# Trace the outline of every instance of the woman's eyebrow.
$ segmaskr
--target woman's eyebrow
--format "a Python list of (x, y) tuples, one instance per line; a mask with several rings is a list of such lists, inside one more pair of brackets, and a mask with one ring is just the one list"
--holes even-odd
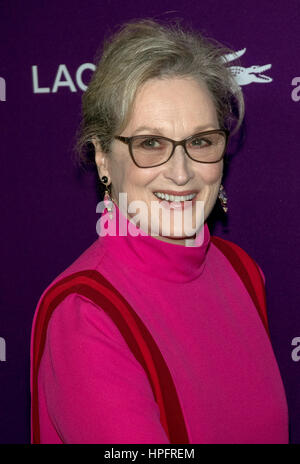
[(134, 136), (137, 132), (141, 132), (146, 131), (152, 134), (158, 134), (163, 136), (164, 129), (163, 128), (159, 128), (146, 126), (139, 126), (133, 133)]
[[(140, 126), (134, 131), (132, 135), (136, 135), (137, 133), (147, 131), (151, 135), (158, 135), (165, 136), (165, 130), (164, 128), (154, 127), (144, 126)], [(207, 124), (209, 125), (195, 127), (194, 129), (190, 131), (190, 134), (196, 134), (194, 133), (205, 131), (217, 129), (214, 124)]]

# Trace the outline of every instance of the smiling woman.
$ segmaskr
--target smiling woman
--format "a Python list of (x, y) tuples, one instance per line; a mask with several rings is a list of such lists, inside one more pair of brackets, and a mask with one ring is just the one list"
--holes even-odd
[[(208, 217), (215, 203), (220, 186), (223, 168), (222, 159), (226, 144), (226, 132), (220, 131), (216, 110), (212, 99), (205, 85), (199, 83), (191, 78), (169, 77), (149, 79), (137, 92), (130, 120), (120, 135), (112, 142), (109, 153), (105, 152), (100, 145), (96, 144), (96, 162), (100, 176), (104, 175), (112, 180), (111, 197), (117, 205), (120, 192), (126, 192), (129, 204), (137, 200), (145, 202), (148, 213), (146, 218), (140, 217), (139, 226), (144, 229), (143, 225), (147, 222), (150, 230), (158, 232), (157, 239), (185, 245), (184, 240), (194, 234), (184, 220), (185, 230), (182, 230), (183, 222), (176, 217), (174, 205), (170, 212), (171, 228), (164, 229), (161, 215), (152, 216), (151, 203), (158, 202), (156, 194), (164, 194), (166, 202), (161, 202), (168, 208), (169, 195), (174, 203), (178, 197), (184, 197), (183, 201), (188, 199), (187, 195), (192, 194), (193, 222), (199, 232), (203, 218), (197, 214), (196, 201), (204, 203), (204, 220)], [(120, 143), (130, 139), (129, 145)], [(163, 142), (157, 135), (164, 134)], [(171, 139), (179, 139), (180, 143), (172, 142)], [(141, 129), (144, 125), (148, 123), (148, 129)], [(130, 134), (139, 134), (132, 139)], [(187, 139), (187, 143), (182, 142), (182, 138)], [(183, 210), (189, 206), (182, 204)], [(198, 148), (200, 140), (202, 148)], [(127, 214), (132, 218), (133, 214)]]
[[(236, 244), (210, 235), (207, 220), (218, 198), (226, 212), (226, 193), (221, 183), (228, 136), (238, 129), (243, 117), (243, 96), (221, 57), (230, 51), (194, 32), (173, 24), (165, 25), (149, 20), (142, 20), (124, 25), (104, 46), (93, 77), (83, 97), (83, 115), (77, 147), (82, 160), (92, 160), (105, 187), (104, 206), (100, 236), (80, 257), (51, 283), (40, 298), (33, 323), (31, 349), (32, 443), (140, 443), (144, 444), (215, 443), (288, 443), (288, 414), (284, 388), (269, 336), (263, 273), (254, 260)], [(114, 235), (104, 225), (117, 224)], [(128, 201), (125, 207), (122, 199), (125, 194)], [(240, 108), (236, 119), (234, 106)]]

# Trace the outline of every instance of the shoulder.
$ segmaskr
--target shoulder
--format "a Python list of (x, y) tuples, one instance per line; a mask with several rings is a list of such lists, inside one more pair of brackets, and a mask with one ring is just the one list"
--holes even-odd
[(237, 244), (229, 240), (213, 235), (211, 238), (211, 243), (214, 249), (218, 249), (220, 253), (226, 257), (231, 263), (235, 269), (241, 264), (247, 268), (247, 269), (252, 268), (253, 270), (257, 269), (260, 274), (265, 284), (265, 276), (260, 266), (254, 258), (243, 248)]
[(81, 358), (83, 365), (90, 363), (89, 356), (93, 355), (104, 364), (112, 356), (112, 351), (118, 356), (130, 356), (128, 347), (118, 327), (103, 308), (81, 294), (71, 293), (58, 302), (51, 298), (46, 304), (42, 304), (37, 307), (31, 333), (31, 368), (32, 376), (35, 377), (38, 367), (38, 363), (44, 356), (52, 358), (51, 364), (56, 363), (56, 367), (64, 365), (72, 359), (76, 365)]
[[(103, 256), (102, 249), (97, 240), (89, 247), (69, 266), (64, 271), (57, 275), (43, 291), (37, 303), (32, 321), (31, 336), (31, 351), (36, 343), (34, 343), (47, 329), (50, 318), (55, 313), (54, 320), (68, 313), (74, 317), (79, 314), (79, 308), (82, 318), (85, 312), (97, 314), (98, 318), (106, 319), (104, 312), (99, 310), (99, 306), (97, 306), (87, 298), (81, 295), (81, 292), (76, 290), (76, 285), (80, 287), (82, 283), (79, 278), (75, 279), (76, 275), (82, 276), (91, 273), (100, 274), (96, 270), (100, 265)], [(55, 311), (59, 308), (59, 311)]]
[(57, 305), (48, 322), (47, 333), (48, 340), (57, 346), (59, 338), (64, 344), (68, 338), (71, 341), (82, 343), (84, 339), (97, 340), (112, 340), (116, 341), (122, 345), (124, 345), (123, 339), (117, 327), (107, 313), (98, 305), (84, 296), (76, 293), (72, 293), (67, 296)]

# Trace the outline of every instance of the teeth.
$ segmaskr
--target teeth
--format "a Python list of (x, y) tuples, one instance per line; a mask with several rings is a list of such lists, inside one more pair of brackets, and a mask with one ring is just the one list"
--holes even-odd
[(196, 196), (196, 193), (183, 196), (171, 195), (166, 194), (158, 192), (154, 192), (154, 195), (161, 199), (171, 201), (186, 201), (190, 200)]

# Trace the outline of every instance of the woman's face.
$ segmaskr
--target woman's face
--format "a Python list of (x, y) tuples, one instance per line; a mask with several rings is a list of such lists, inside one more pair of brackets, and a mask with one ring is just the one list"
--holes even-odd
[[(184, 244), (184, 239), (193, 237), (211, 212), (217, 197), (223, 170), (223, 161), (211, 164), (206, 164), (194, 161), (187, 156), (182, 146), (177, 146), (173, 155), (166, 163), (159, 166), (147, 168), (140, 168), (135, 165), (131, 158), (128, 145), (118, 140), (114, 140), (109, 154), (104, 153), (97, 147), (96, 152), (96, 160), (100, 177), (106, 175), (112, 185), (112, 197), (120, 208), (119, 197), (120, 192), (127, 194), (127, 205), (136, 200), (142, 201), (143, 208), (126, 212), (128, 219), (137, 218), (139, 213), (140, 222), (134, 219), (135, 223), (149, 234), (154, 235), (159, 239), (175, 243)], [(128, 124), (122, 133), (117, 135), (129, 137), (136, 135), (160, 135), (176, 140), (182, 140), (201, 131), (213, 130), (219, 128), (216, 110), (209, 92), (204, 84), (200, 84), (194, 80), (189, 78), (149, 79), (139, 90), (136, 97), (131, 118)], [(183, 212), (188, 210), (178, 210), (170, 208), (170, 202), (166, 200), (162, 201), (153, 193), (174, 191), (180, 195), (188, 190), (196, 193), (193, 202), (189, 201), (193, 222), (186, 220), (183, 228)], [(169, 214), (169, 226), (158, 212), (167, 210)], [(198, 201), (198, 205), (204, 205), (204, 218), (196, 207)]]

